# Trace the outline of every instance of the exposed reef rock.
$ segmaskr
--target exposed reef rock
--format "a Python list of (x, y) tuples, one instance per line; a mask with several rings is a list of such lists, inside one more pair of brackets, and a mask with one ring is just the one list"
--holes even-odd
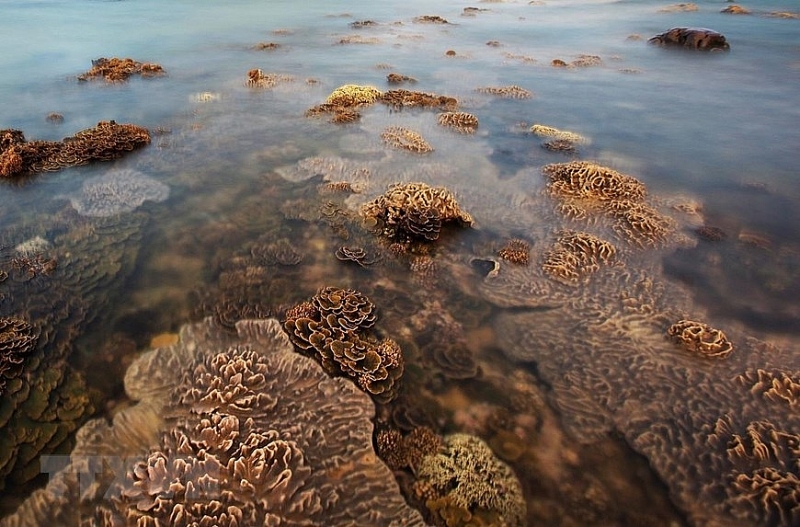
[(458, 100), (452, 97), (402, 89), (390, 90), (381, 95), (380, 101), (394, 109), (412, 108), (435, 109), (446, 112), (452, 112), (457, 110), (458, 106)]
[(730, 46), (725, 37), (721, 34), (713, 30), (702, 28), (695, 28), (677, 27), (655, 36), (649, 39), (648, 43), (664, 47), (677, 47), (693, 49), (701, 51), (728, 51)]
[[(277, 320), (239, 321), (235, 336), (207, 321), (182, 328), (179, 343), (147, 352), (131, 365), (126, 376), (126, 390), (136, 404), (119, 412), (110, 424), (102, 420), (91, 421), (82, 428), (68, 465), (58, 472), (54, 469), (47, 487), (34, 493), (3, 525), (198, 525), (342, 525), (423, 526), (421, 515), (406, 504), (388, 468), (376, 457), (372, 444), (373, 405), (369, 398), (345, 379), (328, 377), (314, 361), (295, 352)], [(79, 474), (94, 474), (91, 486), (79, 480)]]
[(105, 161), (115, 159), (126, 153), (150, 143), (150, 134), (146, 129), (132, 124), (118, 124), (114, 121), (102, 121), (94, 128), (84, 130), (59, 142), (49, 141), (26, 141), (22, 131), (8, 129), (0, 131), (0, 177), (15, 177), (37, 172), (53, 171), (72, 166), (83, 165), (93, 161)]
[(279, 84), (294, 81), (294, 77), (289, 75), (273, 73), (264, 73), (260, 68), (248, 70), (248, 78), (246, 82), (246, 85), (253, 88), (259, 88), (266, 89), (275, 87)]
[(97, 78), (102, 78), (107, 82), (120, 82), (128, 80), (132, 75), (139, 75), (142, 77), (154, 77), (167, 74), (160, 64), (152, 63), (142, 63), (129, 58), (115, 58), (100, 58), (92, 61), (92, 68), (88, 71), (82, 74), (77, 77), (79, 81), (85, 81)]
[(315, 358), (329, 374), (350, 377), (366, 392), (380, 402), (387, 402), (396, 397), (404, 367), (404, 359), (399, 345), (390, 338), (377, 339), (369, 331), (377, 319), (376, 308), (366, 296), (356, 290), (327, 287), (320, 290), (311, 300), (297, 305), (287, 311), (285, 316), (284, 327), (297, 348)]
[(451, 192), (443, 187), (433, 187), (421, 182), (392, 185), (386, 192), (361, 207), (360, 214), (365, 218), (377, 222), (376, 229), (386, 237), (400, 241), (435, 241), (439, 236), (443, 224), (453, 223), (469, 226), (473, 223), (472, 216), (461, 209)]
[(166, 200), (169, 195), (169, 187), (163, 183), (140, 172), (128, 169), (113, 169), (102, 175), (87, 179), (83, 182), (81, 191), (69, 198), (76, 211), (83, 216), (98, 217), (111, 216), (132, 211), (139, 207), (146, 201), (160, 202)]

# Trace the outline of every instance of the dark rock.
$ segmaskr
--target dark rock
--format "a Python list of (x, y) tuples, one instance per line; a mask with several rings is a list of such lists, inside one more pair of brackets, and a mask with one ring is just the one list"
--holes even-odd
[(665, 47), (681, 47), (690, 48), (703, 51), (727, 51), (730, 47), (723, 35), (713, 30), (702, 28), (672, 28), (666, 32), (655, 36), (648, 40), (649, 43)]

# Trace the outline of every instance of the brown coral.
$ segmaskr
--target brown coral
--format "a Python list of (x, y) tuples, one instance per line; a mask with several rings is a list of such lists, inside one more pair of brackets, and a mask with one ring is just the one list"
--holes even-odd
[(402, 353), (397, 343), (387, 337), (379, 341), (366, 331), (373, 326), (377, 318), (375, 307), (366, 296), (356, 290), (324, 287), (308, 302), (304, 302), (286, 312), (284, 326), (294, 344), (300, 349), (316, 358), (329, 374), (349, 376), (364, 390), (380, 401), (387, 402), (396, 396), (404, 366)]
[(325, 102), (330, 105), (348, 107), (352, 107), (372, 104), (382, 96), (382, 92), (375, 87), (369, 86), (350, 84), (337, 87), (327, 98)]
[[(392, 476), (372, 450), (372, 417), (375, 409), (369, 398), (349, 383), (327, 377), (312, 360), (295, 353), (276, 320), (239, 322), (235, 337), (207, 322), (182, 328), (179, 344), (147, 352), (127, 370), (126, 391), (139, 403), (118, 413), (111, 426), (102, 420), (91, 421), (80, 431), (69, 467), (51, 474), (49, 487), (35, 493), (9, 521), (40, 524), (45, 519), (57, 525), (76, 525), (81, 522), (93, 525), (218, 525), (223, 526), (276, 524), (375, 525), (424, 525), (419, 514), (405, 503)], [(79, 482), (78, 473), (92, 473), (92, 486)], [(111, 460), (114, 466), (104, 465), (103, 460)]]
[(505, 260), (518, 265), (528, 265), (529, 261), (530, 244), (524, 240), (516, 238), (509, 240), (496, 254)]
[(441, 111), (449, 112), (456, 111), (458, 107), (458, 100), (452, 97), (402, 89), (390, 90), (381, 95), (380, 100), (383, 103), (395, 109), (410, 108), (437, 109)]
[(460, 133), (467, 134), (473, 134), (478, 127), (479, 123), (477, 117), (472, 114), (465, 112), (443, 112), (437, 118), (438, 124), (451, 128)]
[(555, 196), (602, 200), (623, 199), (635, 201), (643, 199), (647, 193), (643, 184), (634, 178), (609, 168), (585, 161), (573, 161), (566, 163), (547, 164), (542, 168), (542, 172), (549, 180), (547, 187), (549, 192)]
[(92, 61), (92, 68), (88, 71), (82, 74), (77, 77), (79, 81), (85, 81), (96, 78), (102, 77), (107, 82), (119, 82), (128, 80), (131, 76), (137, 74), (143, 77), (151, 77), (163, 75), (166, 73), (160, 65), (153, 63), (142, 63), (129, 58), (122, 59), (114, 57), (115, 58), (100, 58)]
[(360, 212), (362, 217), (377, 220), (383, 234), (390, 238), (396, 238), (402, 241), (408, 240), (431, 241), (437, 239), (442, 225), (448, 223), (456, 223), (462, 225), (471, 225), (473, 221), (471, 215), (461, 209), (453, 195), (445, 187), (431, 187), (423, 182), (391, 185), (387, 192), (362, 206)]
[(733, 350), (733, 346), (722, 331), (713, 328), (706, 324), (689, 320), (683, 319), (674, 324), (668, 329), (667, 334), (680, 344), (688, 351), (709, 357), (720, 358), (727, 357)]
[(0, 396), (4, 395), (7, 383), (13, 380), (21, 374), (26, 359), (31, 353), (36, 345), (38, 336), (35, 330), (27, 321), (13, 317), (1, 317), (0, 322)]
[(751, 393), (759, 395), (768, 400), (785, 404), (791, 409), (800, 409), (800, 374), (796, 372), (793, 374), (782, 371), (769, 371), (761, 369), (750, 370), (736, 377), (737, 381), (747, 387)]
[(510, 85), (508, 86), (498, 86), (480, 87), (475, 90), (479, 93), (493, 95), (501, 98), (522, 99), (527, 99), (532, 97), (534, 95), (528, 90), (516, 85)]
[(115, 159), (126, 153), (150, 143), (150, 134), (146, 129), (132, 124), (118, 124), (114, 121), (102, 121), (94, 128), (83, 130), (59, 142), (47, 141), (26, 141), (21, 131), (15, 130), (0, 130), (0, 177), (13, 177), (38, 172), (58, 170), (65, 167), (83, 165), (93, 161), (105, 161)]
[(608, 242), (588, 233), (571, 231), (563, 231), (559, 236), (552, 248), (545, 254), (542, 268), (550, 277), (563, 283), (573, 285), (584, 279), (590, 274), (599, 270), (601, 265), (610, 263), (616, 256), (616, 248)]
[[(510, 467), (496, 457), (487, 444), (478, 437), (465, 434), (454, 434), (445, 437), (443, 451), (423, 457), (417, 471), (419, 485), (430, 485), (437, 498), (427, 500), (426, 504), (430, 510), (448, 525), (466, 525), (473, 515), (485, 515), (494, 516), (495, 524), (512, 527), (524, 525), (526, 507), (520, 484)], [(459, 512), (457, 516), (451, 517), (454, 508)]]
[(630, 243), (643, 248), (648, 247), (656, 247), (665, 243), (675, 230), (675, 222), (670, 218), (661, 214), (655, 209), (644, 203), (628, 200), (610, 201), (604, 209), (609, 216), (615, 220), (613, 228), (618, 235)]
[(397, 149), (405, 150), (417, 153), (428, 153), (433, 151), (433, 147), (418, 133), (405, 127), (397, 126), (392, 126), (387, 128), (382, 132), (381, 137), (387, 145)]
[(390, 84), (416, 83), (418, 81), (414, 78), (409, 76), (396, 73), (392, 71), (392, 73), (387, 74), (387, 82)]

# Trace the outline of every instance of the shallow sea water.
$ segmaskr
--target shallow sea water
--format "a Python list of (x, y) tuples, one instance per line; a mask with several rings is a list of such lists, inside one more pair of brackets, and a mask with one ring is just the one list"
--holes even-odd
[[(183, 324), (219, 312), (215, 302), (249, 304), (252, 312), (277, 315), (327, 285), (364, 290), (379, 308), (384, 332), (399, 339), (407, 351), (407, 390), (425, 396), (403, 398), (405, 412), (424, 401), (434, 409), (426, 418), (442, 433), (465, 431), (484, 436), (509, 461), (523, 483), (530, 525), (658, 525), (711, 524), (686, 503), (687, 489), (665, 482), (665, 463), (647, 457), (611, 411), (617, 429), (594, 441), (575, 436), (575, 424), (561, 428), (561, 415), (570, 409), (554, 386), (560, 367), (541, 363), (549, 354), (515, 362), (496, 333), (519, 309), (482, 296), (480, 279), (465, 259), (514, 236), (540, 242), (556, 225), (538, 198), (545, 184), (539, 167), (576, 158), (593, 160), (640, 179), (653, 195), (699, 204), (701, 219), (680, 225), (690, 242), (640, 257), (668, 287), (685, 293), (679, 310), (706, 314), (710, 325), (783, 348), (767, 364), (796, 378), (800, 369), (800, 148), (800, 20), (768, 15), (797, 9), (793, 2), (763, 1), (748, 15), (721, 14), (725, 2), (698, 2), (698, 11), (661, 12), (670, 2), (550, 0), (542, 2), (261, 2), (241, 0), (199, 7), (194, 1), (4, 1), (0, 26), (0, 129), (22, 129), (27, 139), (59, 140), (104, 120), (139, 124), (155, 132), (151, 145), (116, 160), (0, 183), (0, 240), (4, 252), (38, 235), (52, 243), (76, 218), (69, 202), (85, 181), (114, 169), (137, 170), (171, 187), (168, 200), (139, 207), (143, 227), (124, 243), (136, 245), (116, 280), (100, 281), (85, 301), (95, 312), (75, 341), (69, 360), (84, 376), (98, 403), (97, 415), (111, 415), (124, 400), (122, 381), (126, 365), (156, 337), (176, 333)], [(476, 220), (476, 229), (449, 233), (438, 243), (439, 273), (431, 279), (388, 260), (364, 269), (335, 259), (341, 245), (377, 246), (372, 236), (337, 218), (396, 182), (418, 180), (448, 187)], [(389, 71), (416, 78), (404, 88), (454, 97), (481, 121), (477, 134), (464, 137), (436, 125), (436, 112), (366, 107), (359, 122), (343, 126), (303, 115), (341, 84), (369, 84), (386, 91)], [(425, 332), (411, 316), (434, 305), (457, 321), (481, 372), (465, 380), (429, 372)], [(350, 196), (320, 191), (326, 174), (298, 174), (298, 166), (315, 155), (370, 168), (376, 177), (367, 192)], [(708, 27), (725, 34), (732, 51), (707, 55), (648, 46), (648, 38), (676, 26)], [(96, 58), (114, 56), (163, 65), (167, 76), (115, 84), (76, 81)], [(248, 289), (231, 285), (255, 245), (287, 239), (303, 257), (299, 265), (274, 265)], [(574, 157), (545, 150), (526, 128), (535, 122), (570, 130), (591, 138)], [(432, 143), (436, 151), (423, 157), (387, 149), (380, 141), (381, 130), (393, 124), (416, 129)], [(501, 391), (508, 378), (516, 395), (536, 393), (544, 402), (531, 422), (508, 423), (514, 397)], [(247, 72), (253, 68), (294, 78), (267, 90), (246, 86)], [(534, 93), (530, 99), (501, 99), (475, 92), (478, 87), (519, 85)], [(554, 58), (569, 62), (584, 54), (600, 56), (602, 65), (582, 68), (553, 68)], [(699, 239), (692, 229), (702, 224), (722, 228), (728, 238), (714, 243)], [(6, 514), (30, 488), (8, 489), (2, 507)], [(412, 20), (419, 15), (443, 16), (450, 24), (419, 24)], [(1, 303), (3, 317), (19, 312), (16, 297)], [(280, 44), (274, 51), (253, 49), (265, 41)], [(45, 118), (52, 111), (65, 116), (58, 125)], [(346, 179), (353, 171), (346, 168), (327, 177)], [(378, 24), (356, 29), (350, 23), (368, 20)], [(796, 418), (780, 424), (796, 434)], [(483, 9), (471, 17), (463, 11), (470, 6)]]

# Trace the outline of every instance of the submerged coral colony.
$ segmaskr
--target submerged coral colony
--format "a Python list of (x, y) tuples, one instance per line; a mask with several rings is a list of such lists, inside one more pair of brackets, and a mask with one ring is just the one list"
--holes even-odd
[[(125, 390), (132, 402), (107, 419), (86, 420), (95, 410), (81, 374), (65, 361), (75, 338), (106, 304), (79, 301), (96, 287), (124, 279), (145, 218), (135, 211), (147, 200), (158, 202), (168, 198), (169, 187), (139, 171), (114, 169), (85, 181), (80, 192), (69, 197), (78, 227), (51, 241), (35, 239), (14, 248), (0, 264), (0, 391), (1, 395), (0, 488), (29, 483), (42, 471), (40, 456), (60, 452), (75, 437), (71, 458), (52, 470), (46, 486), (34, 491), (1, 525), (353, 525), (522, 526), (572, 513), (531, 508), (549, 478), (570, 478), (570, 462), (558, 461), (543, 469), (542, 456), (557, 438), (541, 436), (544, 421), (557, 415), (543, 403), (547, 398), (574, 439), (590, 444), (614, 431), (647, 459), (689, 521), (698, 525), (716, 525), (721, 521), (776, 525), (800, 523), (800, 440), (797, 417), (800, 376), (771, 365), (765, 343), (738, 334), (734, 345), (724, 332), (709, 325), (647, 265), (649, 253), (687, 243), (681, 227), (691, 207), (655, 197), (634, 177), (590, 161), (551, 162), (541, 169), (545, 189), (537, 198), (552, 211), (545, 234), (482, 241), (464, 254), (450, 254), (440, 240), (476, 223), (449, 188), (420, 181), (391, 182), (376, 192), (368, 163), (322, 158), (302, 161), (284, 173), (292, 180), (323, 174), (324, 192), (367, 193), (353, 214), (345, 204), (324, 214), (331, 228), (354, 237), (334, 253), (343, 264), (405, 266), (422, 287), (423, 308), (410, 312), (407, 327), (382, 319), (380, 306), (360, 290), (326, 284), (310, 297), (275, 309), (249, 302), (245, 288), (232, 307), (215, 306), (203, 321), (184, 325), (177, 342), (145, 351), (126, 369)], [(150, 143), (150, 131), (136, 125), (105, 121), (61, 141), (28, 141), (20, 130), (0, 130), (0, 177), (11, 178), (116, 158)], [(437, 112), (436, 123), (469, 140), (479, 128), (478, 116), (461, 110), (455, 97), (347, 83), (305, 113), (343, 125), (359, 121), (372, 105)], [(503, 352), (513, 364), (535, 363), (547, 396), (521, 371), (492, 375), (465, 338), (466, 331), (435, 294), (424, 294), (459, 267), (478, 272), (463, 292), (501, 309), (493, 325)], [(508, 407), (437, 408), (450, 417), (431, 417), (419, 381), (470, 380), (508, 400)], [(132, 75), (165, 76), (160, 65), (102, 57), (78, 81), (124, 82)], [(675, 28), (652, 38), (650, 43), (706, 51), (730, 49), (723, 36), (709, 29)], [(378, 135), (387, 151), (424, 158), (436, 150), (419, 132), (396, 124)], [(256, 265), (291, 267), (303, 259), (289, 243), (252, 244), (246, 266), (254, 281)], [(588, 522), (599, 522), (611, 499), (590, 485), (564, 499)], [(527, 132), (546, 139), (545, 149), (575, 154), (589, 139), (575, 133), (536, 123)], [(524, 101), (534, 94), (514, 85), (475, 88), (476, 95)], [(293, 78), (251, 68), (245, 84), (256, 89), (270, 89)], [(414, 78), (390, 72), (387, 84), (417, 83)], [(563, 458), (582, 456), (562, 439)], [(450, 24), (439, 17), (425, 16), (414, 23)], [(712, 382), (721, 370), (733, 383)], [(577, 66), (596, 65), (598, 58), (586, 57)], [(740, 410), (726, 401), (747, 400)], [(391, 291), (398, 303), (409, 297)], [(96, 475), (89, 485), (81, 476)]]

